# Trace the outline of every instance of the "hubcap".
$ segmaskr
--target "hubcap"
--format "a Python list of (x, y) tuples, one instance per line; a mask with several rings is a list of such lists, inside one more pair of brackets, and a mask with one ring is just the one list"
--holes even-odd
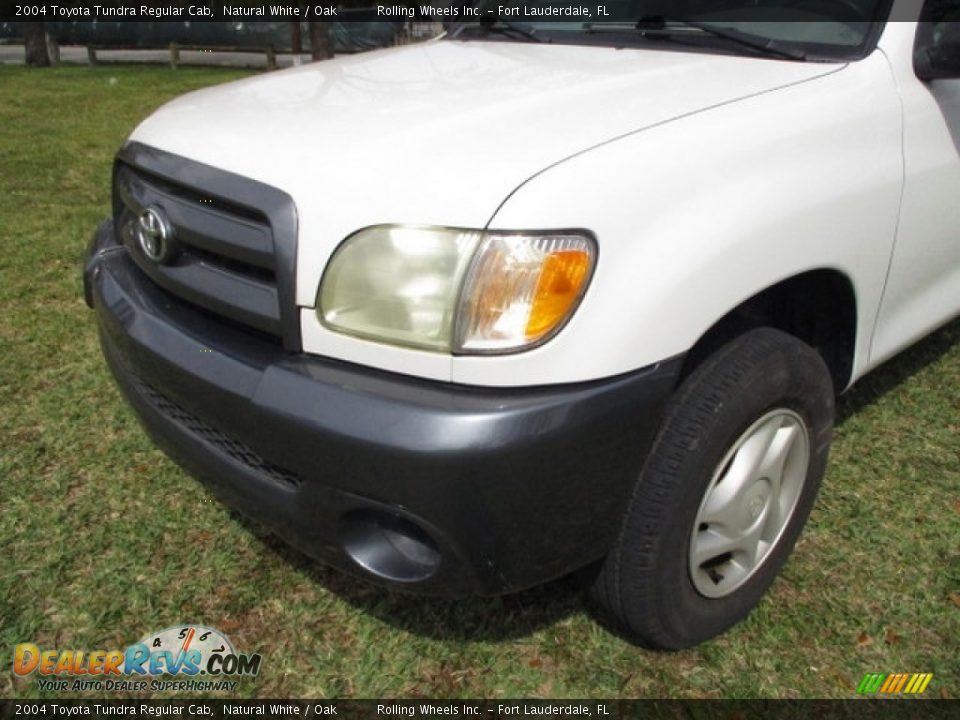
[(758, 570), (779, 541), (798, 503), (806, 477), (810, 456), (810, 442), (806, 427), (801, 417), (791, 410), (777, 409), (766, 414), (749, 427), (733, 445), (718, 465), (703, 498), (692, 530), (689, 558), (689, 571), (693, 584), (699, 593), (709, 598), (719, 598), (734, 592)]

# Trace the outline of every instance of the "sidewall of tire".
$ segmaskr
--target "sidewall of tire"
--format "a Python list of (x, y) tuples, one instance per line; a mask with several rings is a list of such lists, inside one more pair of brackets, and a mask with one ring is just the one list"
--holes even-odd
[[(719, 634), (746, 617), (759, 602), (786, 561), (811, 510), (826, 467), (832, 431), (834, 409), (832, 381), (823, 360), (812, 348), (779, 331), (763, 328), (744, 335), (716, 353), (685, 381), (677, 393), (628, 511), (618, 549), (617, 582), (619, 613), (628, 631), (633, 630), (641, 643), (666, 648), (686, 648)], [(755, 573), (733, 593), (715, 600), (702, 596), (691, 582), (688, 559), (694, 520), (719, 462), (750, 425), (769, 411), (781, 408), (792, 410), (802, 418), (810, 438), (810, 458), (806, 478), (798, 503), (781, 537)], [(654, 498), (663, 511), (658, 519), (644, 511), (643, 504)]]

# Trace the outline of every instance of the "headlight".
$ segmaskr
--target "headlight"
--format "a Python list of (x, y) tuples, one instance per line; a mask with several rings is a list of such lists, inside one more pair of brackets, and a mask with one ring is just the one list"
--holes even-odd
[(317, 311), (322, 322), (331, 329), (369, 339), (428, 350), (461, 353), (498, 353), (515, 351), (541, 343), (557, 332), (573, 313), (589, 281), (596, 259), (596, 245), (589, 235), (577, 232), (523, 233), (398, 226), (372, 226), (353, 235), (337, 249), (326, 270), (318, 292)]

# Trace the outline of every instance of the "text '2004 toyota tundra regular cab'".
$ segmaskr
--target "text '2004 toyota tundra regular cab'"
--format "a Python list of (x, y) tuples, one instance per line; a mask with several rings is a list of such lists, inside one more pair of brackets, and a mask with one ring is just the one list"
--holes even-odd
[(440, 39), (294, 68), (188, 94), (162, 107), (137, 128), (115, 158), (112, 215), (95, 232), (85, 268), (85, 292), (96, 313), (105, 357), (127, 399), (154, 440), (225, 499), (311, 556), (373, 579), (424, 593), (507, 593), (593, 566), (593, 596), (635, 642), (664, 649), (691, 646), (727, 629), (754, 608), (789, 554), (815, 500), (830, 446), (836, 392), (960, 312), (960, 20), (957, 0), (733, 1), (670, 3), (675, 19), (642, 0), (629, 22), (516, 24), (505, 21), (456, 24)]

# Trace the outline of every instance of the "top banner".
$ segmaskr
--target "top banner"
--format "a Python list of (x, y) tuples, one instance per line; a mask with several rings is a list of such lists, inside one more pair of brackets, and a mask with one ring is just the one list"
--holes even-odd
[[(396, 2), (358, 7), (356, 3), (318, 2), (303, 0), (296, 2), (250, 2), (245, 0), (208, 2), (197, 0), (146, 2), (107, 0), (63, 0), (59, 2), (32, 2), (28, 0), (0, 0), (0, 22), (29, 22), (96, 21), (243, 22), (272, 21), (308, 22), (319, 21), (355, 22), (469, 22), (473, 21), (550, 22), (620, 22), (637, 19), (632, 3), (616, 0), (522, 0), (518, 2), (490, 0), (438, 0), (419, 2)], [(783, 21), (782, 13), (771, 14), (771, 6), (761, 4), (752, 9), (738, 10), (738, 20)], [(831, 12), (831, 19), (836, 20), (837, 12), (849, 12), (850, 18), (840, 18), (853, 24), (871, 19), (857, 15), (855, 5), (838, 4)], [(753, 12), (755, 16), (748, 18), (743, 12)], [(887, 19), (896, 20), (895, 14)]]

